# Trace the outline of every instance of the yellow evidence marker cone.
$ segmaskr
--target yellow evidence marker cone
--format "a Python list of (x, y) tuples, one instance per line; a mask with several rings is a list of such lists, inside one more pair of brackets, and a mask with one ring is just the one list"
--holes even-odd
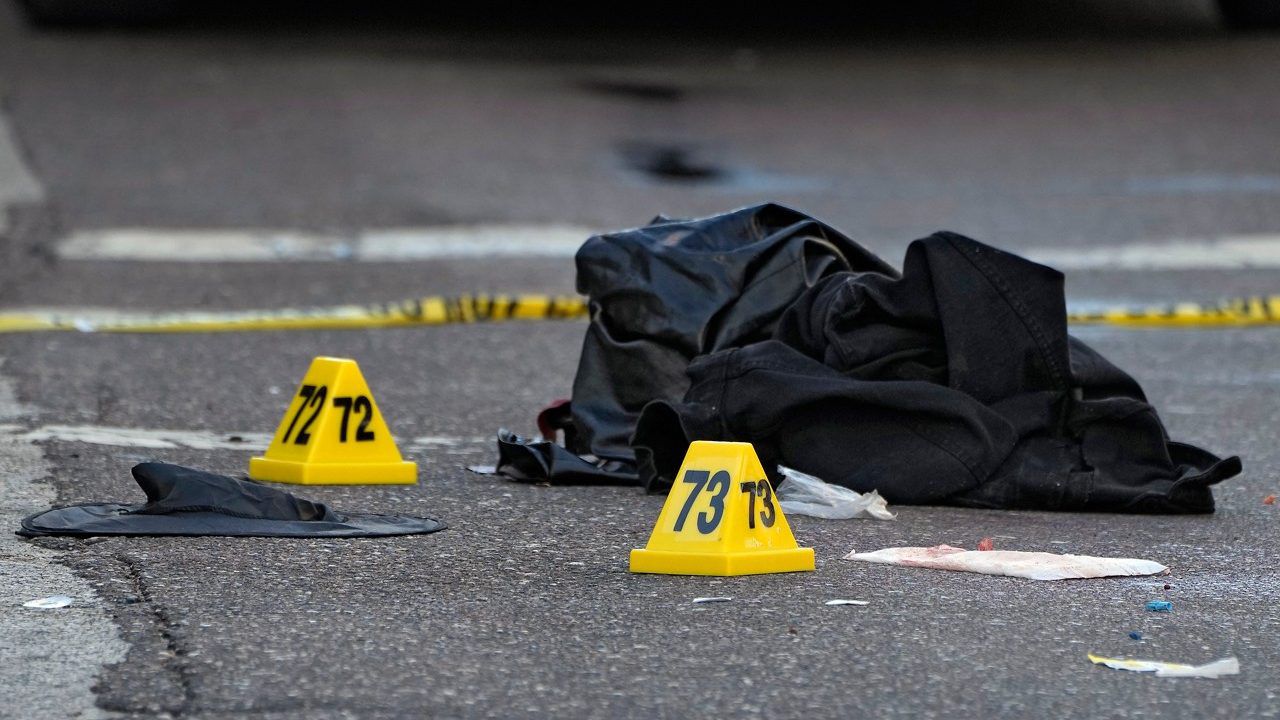
[(332, 484), (412, 484), (417, 482), (417, 463), (403, 460), (355, 360), (318, 356), (312, 362), (289, 406), (264, 456), (250, 458), (249, 477), (255, 480), (311, 485)]
[(691, 444), (645, 549), (633, 549), (630, 556), (630, 572), (640, 573), (726, 576), (815, 570), (814, 549), (798, 546), (751, 443), (696, 441)]

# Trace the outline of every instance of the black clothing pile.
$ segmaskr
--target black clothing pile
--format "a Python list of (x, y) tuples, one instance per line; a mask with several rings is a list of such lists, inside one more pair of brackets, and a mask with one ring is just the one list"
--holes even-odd
[(954, 233), (942, 232), (910, 244), (901, 274), (829, 226), (772, 203), (690, 222), (660, 219), (640, 229), (590, 238), (577, 255), (578, 290), (590, 298), (591, 315), (569, 409), (559, 418), (568, 448), (501, 435), (499, 471), (522, 480), (636, 482), (654, 491), (669, 487), (691, 440), (750, 441), (771, 473), (782, 464), (859, 491), (877, 490), (892, 503), (1125, 512), (1190, 513), (1213, 511), (1211, 485), (1240, 473), (1240, 463), (1170, 439), (1136, 381), (1067, 332), (1062, 273)]
[(142, 463), (132, 469), (133, 477), (146, 495), (147, 503), (131, 505), (101, 503), (69, 506), (38, 513), (24, 519), (17, 534), (27, 537), (51, 536), (221, 536), (354, 538), (431, 533), (446, 527), (435, 519), (358, 513), (337, 513), (323, 504), (307, 500), (265, 485), (165, 463)]

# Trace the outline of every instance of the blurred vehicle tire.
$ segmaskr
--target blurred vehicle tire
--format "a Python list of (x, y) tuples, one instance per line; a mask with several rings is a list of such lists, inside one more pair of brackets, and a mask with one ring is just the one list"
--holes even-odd
[(143, 24), (175, 19), (182, 4), (171, 0), (18, 0), (29, 20), (34, 24), (43, 25), (79, 26), (121, 24)]
[(1280, 0), (1216, 0), (1224, 21), (1228, 26), (1238, 29), (1271, 29), (1280, 28)]

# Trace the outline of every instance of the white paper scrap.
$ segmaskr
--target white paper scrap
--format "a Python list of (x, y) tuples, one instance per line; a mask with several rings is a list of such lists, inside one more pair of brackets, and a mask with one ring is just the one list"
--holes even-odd
[(1240, 674), (1239, 660), (1235, 656), (1221, 659), (1199, 666), (1148, 660), (1109, 658), (1089, 653), (1088, 657), (1091, 662), (1115, 669), (1139, 672), (1152, 672), (1158, 677), (1218, 678), (1223, 676)]
[(57, 595), (48, 597), (31, 600), (24, 603), (23, 606), (28, 608), (47, 609), (55, 609), (68, 607), (74, 603), (74, 598), (63, 595)]
[(970, 551), (947, 545), (930, 547), (896, 547), (865, 553), (851, 552), (841, 559), (916, 567), (920, 567), (1027, 578), (1035, 580), (1052, 580), (1126, 576), (1151, 575), (1167, 571), (1166, 567), (1154, 561), (1129, 558), (1108, 558), (1079, 555), (1000, 550), (986, 551)]

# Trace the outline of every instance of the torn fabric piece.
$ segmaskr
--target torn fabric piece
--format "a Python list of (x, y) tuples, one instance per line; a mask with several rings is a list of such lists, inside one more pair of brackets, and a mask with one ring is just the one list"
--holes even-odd
[(431, 533), (447, 527), (436, 519), (361, 513), (338, 513), (323, 504), (307, 500), (266, 485), (166, 463), (142, 463), (131, 469), (134, 478), (147, 497), (147, 503), (131, 505), (104, 503), (74, 505), (34, 514), (24, 519), (17, 534), (26, 537), (53, 536), (243, 536), (266, 537), (371, 537)]
[(914, 567), (919, 567), (1026, 578), (1036, 580), (1054, 580), (1125, 576), (1151, 575), (1167, 571), (1166, 567), (1153, 561), (1127, 558), (1111, 558), (1064, 554), (999, 550), (983, 551), (969, 551), (944, 544), (933, 547), (898, 547), (863, 553), (852, 551), (841, 559)]
[(1151, 672), (1158, 677), (1177, 677), (1214, 678), (1239, 674), (1240, 668), (1238, 659), (1233, 656), (1197, 666), (1148, 660), (1111, 658), (1089, 653), (1088, 658), (1093, 664), (1100, 664), (1110, 668), (1138, 672)]

